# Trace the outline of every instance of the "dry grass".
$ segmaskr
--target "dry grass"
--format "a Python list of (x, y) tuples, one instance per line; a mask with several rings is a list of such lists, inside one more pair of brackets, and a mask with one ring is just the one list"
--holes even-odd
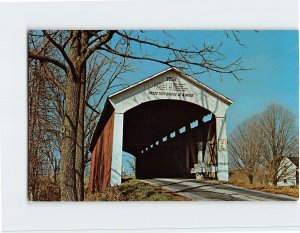
[(241, 182), (229, 182), (232, 184), (237, 186), (255, 190), (262, 191), (270, 193), (278, 194), (282, 194), (287, 195), (298, 198), (299, 196), (299, 188), (298, 186), (288, 187), (271, 186), (265, 185), (252, 184)]
[(96, 193), (92, 194), (86, 190), (85, 201), (189, 201), (190, 199), (180, 196), (172, 194), (169, 192), (160, 188), (142, 182), (134, 179), (125, 181), (125, 182), (118, 186), (113, 187), (109, 187), (103, 192)]
[[(35, 195), (31, 198), (33, 198), (32, 201), (60, 201), (60, 189), (58, 184), (53, 183), (50, 177), (46, 176), (42, 177), (39, 177), (39, 178), (36, 185), (36, 190)], [(30, 197), (30, 193), (29, 195), (29, 199), (31, 199)]]
[(237, 186), (246, 188), (254, 190), (262, 191), (275, 194), (282, 194), (298, 198), (299, 196), (299, 186), (295, 186), (291, 187), (283, 186), (282, 187), (278, 186), (272, 186), (265, 183), (262, 178), (258, 177), (254, 180), (253, 184), (250, 184), (248, 179), (244, 174), (238, 173), (234, 173), (230, 176), (229, 183)]

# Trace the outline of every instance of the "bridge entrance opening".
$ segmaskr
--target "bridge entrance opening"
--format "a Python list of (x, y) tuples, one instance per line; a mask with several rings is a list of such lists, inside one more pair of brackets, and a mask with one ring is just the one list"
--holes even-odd
[(216, 155), (215, 118), (213, 115), (210, 120), (204, 122), (203, 118), (209, 114), (214, 115), (209, 111), (199, 106), (188, 102), (177, 100), (158, 100), (147, 102), (139, 105), (125, 112), (124, 117), (123, 140), (123, 150), (130, 153), (136, 157), (136, 178), (145, 179), (143, 178), (170, 177), (182, 178), (185, 177), (195, 178), (197, 173), (207, 178), (216, 178), (216, 171), (217, 159)]

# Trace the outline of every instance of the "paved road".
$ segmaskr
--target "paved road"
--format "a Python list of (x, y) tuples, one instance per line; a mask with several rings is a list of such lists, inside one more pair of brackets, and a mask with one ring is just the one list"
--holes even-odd
[(223, 201), (297, 201), (297, 199), (286, 195), (265, 193), (265, 192), (251, 190), (243, 188), (228, 184), (223, 184), (212, 181), (201, 181), (190, 179), (157, 178), (153, 179), (146, 179), (141, 181), (143, 181), (170, 191), (176, 194), (187, 197), (193, 200), (199, 200), (212, 201), (216, 200)]

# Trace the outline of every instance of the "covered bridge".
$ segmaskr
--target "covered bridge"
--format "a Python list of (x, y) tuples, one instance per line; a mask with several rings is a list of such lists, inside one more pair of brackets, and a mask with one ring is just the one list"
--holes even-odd
[(108, 97), (91, 143), (90, 150), (92, 154), (89, 186), (91, 191), (98, 191), (110, 186), (121, 184), (122, 162), (122, 152), (126, 151), (136, 157), (136, 178), (170, 177), (191, 177), (223, 180), (228, 181), (228, 165), (226, 123), (226, 112), (232, 101), (224, 96), (176, 68), (170, 68), (143, 80)]

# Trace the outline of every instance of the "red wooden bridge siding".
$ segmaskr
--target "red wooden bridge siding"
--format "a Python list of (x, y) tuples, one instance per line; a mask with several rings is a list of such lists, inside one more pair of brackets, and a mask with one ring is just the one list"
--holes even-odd
[(89, 188), (91, 192), (102, 191), (106, 189), (106, 187), (110, 186), (111, 167), (112, 153), (113, 138), (114, 116), (114, 111), (109, 118), (101, 134), (98, 139), (96, 144), (92, 152), (91, 163), (90, 173)]

